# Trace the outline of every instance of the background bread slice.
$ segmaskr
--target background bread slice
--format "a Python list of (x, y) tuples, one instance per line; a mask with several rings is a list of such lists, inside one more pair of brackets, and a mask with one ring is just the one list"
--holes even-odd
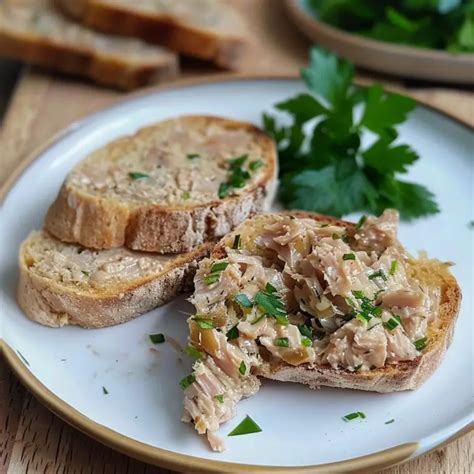
[[(49, 209), (45, 223), (46, 229), (62, 241), (75, 242), (90, 248), (110, 248), (124, 245), (135, 250), (174, 253), (186, 252), (206, 241), (213, 241), (229, 232), (248, 217), (265, 209), (273, 197), (277, 172), (277, 157), (274, 143), (263, 131), (248, 123), (209, 116), (186, 116), (164, 121), (138, 131), (135, 135), (119, 139), (96, 151), (76, 166), (66, 179), (56, 200)], [(245, 186), (222, 198), (218, 194), (218, 187), (229, 179), (231, 158), (249, 154), (244, 166), (252, 174)], [(262, 166), (254, 170), (248, 168), (260, 160)]]
[(157, 46), (153, 46), (133, 38), (107, 36), (72, 21), (57, 12), (52, 6), (52, 0), (4, 0), (0, 5), (0, 55), (19, 59), (64, 72), (88, 77), (99, 83), (125, 89), (131, 89), (151, 83), (175, 77), (178, 71), (178, 60), (175, 54)]
[(236, 69), (241, 56), (247, 46), (249, 35), (240, 16), (226, 0), (149, 1), (119, 0), (112, 2), (105, 0), (56, 0), (57, 5), (66, 13), (92, 27), (105, 32), (137, 37), (152, 43), (160, 44), (182, 54), (212, 61), (225, 68)]
[(71, 324), (89, 328), (104, 327), (122, 323), (165, 303), (181, 292), (192, 288), (192, 280), (198, 260), (208, 254), (213, 244), (205, 244), (186, 254), (166, 256), (133, 252), (123, 248), (106, 251), (94, 251), (58, 241), (44, 231), (34, 231), (21, 245), (19, 253), (19, 266), (20, 272), (17, 293), (18, 303), (30, 319), (47, 326), (58, 327)]
[[(294, 367), (286, 364), (280, 360), (272, 359), (257, 368), (257, 374), (266, 378), (283, 381), (302, 383), (314, 388), (324, 386), (382, 392), (389, 392), (416, 389), (436, 370), (452, 340), (455, 325), (461, 302), (461, 291), (456, 280), (449, 270), (447, 265), (435, 260), (420, 258), (409, 262), (409, 273), (427, 286), (436, 286), (441, 288), (441, 297), (436, 328), (432, 323), (428, 328), (428, 343), (421, 356), (414, 360), (402, 362), (396, 365), (359, 372), (352, 372), (341, 369), (337, 370), (327, 366), (310, 367), (307, 363)], [(242, 224), (233, 232), (220, 241), (211, 254), (211, 260), (225, 257), (225, 246), (231, 247), (235, 234), (240, 234), (243, 248), (255, 251), (255, 239), (266, 224), (272, 221), (272, 214), (258, 216)], [(341, 225), (347, 228), (354, 227), (353, 223), (322, 215), (303, 212), (291, 212), (292, 216), (313, 219), (320, 222)]]

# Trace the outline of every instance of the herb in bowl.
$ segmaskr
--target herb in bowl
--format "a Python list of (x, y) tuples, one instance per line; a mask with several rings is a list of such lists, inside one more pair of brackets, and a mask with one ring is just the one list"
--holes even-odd
[[(287, 208), (319, 212), (336, 216), (340, 216), (358, 211), (367, 211), (378, 215), (386, 208), (397, 208), (404, 219), (411, 219), (439, 212), (434, 196), (427, 188), (419, 184), (400, 180), (397, 176), (408, 172), (410, 166), (418, 160), (419, 156), (409, 145), (397, 142), (397, 126), (406, 121), (408, 114), (417, 106), (414, 100), (399, 94), (387, 93), (380, 84), (375, 84), (365, 89), (355, 88), (352, 83), (354, 74), (353, 65), (320, 48), (312, 48), (310, 54), (310, 65), (300, 73), (309, 91), (275, 104), (276, 109), (292, 117), (290, 124), (281, 125), (275, 116), (263, 114), (264, 127), (277, 143), (279, 156), (280, 178), (279, 198)], [(374, 138), (371, 144), (363, 146), (362, 135), (369, 131)]]
[(471, 0), (323, 0), (309, 0), (308, 4), (314, 15), (324, 22), (343, 30), (384, 42), (402, 44), (421, 48), (440, 49), (445, 49), (452, 52), (474, 52), (474, 4)]

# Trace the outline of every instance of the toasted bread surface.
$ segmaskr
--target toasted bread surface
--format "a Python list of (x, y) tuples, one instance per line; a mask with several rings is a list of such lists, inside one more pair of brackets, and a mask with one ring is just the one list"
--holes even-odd
[[(449, 270), (449, 266), (439, 261), (425, 258), (419, 258), (408, 261), (408, 273), (427, 287), (436, 287), (440, 289), (440, 298), (437, 315), (429, 325), (427, 333), (427, 345), (420, 356), (412, 360), (400, 362), (396, 364), (361, 372), (335, 369), (328, 365), (304, 364), (296, 366), (290, 365), (279, 359), (271, 358), (256, 368), (255, 374), (270, 379), (307, 384), (311, 389), (324, 386), (381, 392), (390, 392), (416, 389), (428, 379), (440, 364), (446, 351), (452, 340), (462, 297), (460, 288), (456, 280)], [(263, 214), (248, 220), (221, 240), (216, 246), (210, 256), (212, 260), (226, 258), (226, 248), (231, 248), (236, 235), (240, 235), (242, 248), (246, 249), (250, 254), (257, 251), (255, 242), (265, 225), (273, 223), (275, 214)], [(346, 221), (318, 214), (297, 211), (286, 213), (298, 218), (311, 219), (319, 222), (337, 225), (353, 230), (354, 224)]]
[(104, 0), (56, 0), (57, 4), (65, 13), (87, 25), (102, 31), (141, 38), (148, 42), (162, 45), (179, 53), (212, 61), (225, 68), (236, 69), (243, 52), (248, 45), (248, 33), (241, 17), (227, 1), (217, 0), (188, 0), (184, 1), (152, 0), (137, 2), (130, 0), (120, 0), (112, 2)]
[(153, 46), (136, 39), (102, 34), (70, 20), (57, 12), (52, 5), (52, 0), (5, 0), (0, 6), (0, 54), (63, 72), (87, 77), (99, 83), (123, 89), (130, 89), (176, 77), (178, 70), (178, 61), (176, 54), (157, 46)]
[(213, 244), (205, 244), (186, 254), (167, 256), (134, 252), (124, 248), (101, 251), (93, 251), (76, 245), (62, 243), (44, 231), (34, 231), (21, 245), (19, 253), (19, 263), (20, 273), (17, 294), (18, 303), (30, 319), (47, 326), (58, 327), (69, 324), (90, 328), (104, 327), (122, 323), (165, 303), (183, 291), (189, 290), (192, 286), (192, 280), (198, 260), (208, 254)]
[(135, 135), (118, 139), (93, 153), (75, 167), (66, 179), (56, 200), (49, 209), (45, 224), (47, 230), (62, 241), (78, 243), (87, 247), (101, 249), (125, 246), (135, 250), (169, 253), (187, 252), (196, 246), (223, 236), (248, 217), (267, 208), (273, 196), (276, 183), (277, 161), (275, 144), (263, 131), (248, 123), (209, 116), (186, 116), (164, 121), (138, 131)]

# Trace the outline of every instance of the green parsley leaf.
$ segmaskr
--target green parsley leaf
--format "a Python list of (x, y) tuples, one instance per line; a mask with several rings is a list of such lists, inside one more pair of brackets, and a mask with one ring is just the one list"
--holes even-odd
[(362, 228), (365, 223), (367, 219), (367, 216), (363, 215), (359, 220), (356, 225), (356, 230), (358, 230)]
[(193, 317), (192, 320), (195, 321), (199, 328), (204, 329), (212, 329), (214, 328), (214, 324), (212, 320), (200, 317)]
[(303, 335), (301, 342), (301, 344), (305, 347), (311, 347), (312, 345), (312, 340), (304, 336)]
[(289, 347), (289, 341), (288, 337), (280, 337), (274, 339), (274, 344), (275, 346), (284, 347)]
[(190, 160), (195, 160), (201, 158), (200, 154), (196, 153), (191, 153), (187, 154), (187, 159)]
[(228, 262), (224, 261), (220, 262), (213, 263), (210, 269), (210, 273), (220, 272), (225, 270), (229, 264)]
[(159, 333), (157, 334), (150, 334), (149, 337), (152, 343), (155, 344), (164, 343), (165, 341), (165, 337), (163, 334)]
[(358, 418), (363, 419), (367, 418), (366, 417), (366, 415), (362, 412), (353, 412), (343, 417), (343, 420), (347, 422)]
[(189, 344), (184, 350), (185, 353), (192, 357), (197, 359), (201, 359), (204, 357), (204, 353), (200, 351), (195, 347), (193, 345)]
[(415, 341), (414, 344), (416, 350), (421, 351), (426, 348), (427, 342), (427, 337), (424, 337), (420, 339)]
[(231, 340), (236, 339), (239, 337), (239, 332), (237, 326), (238, 325), (234, 325), (226, 334), (227, 340)]
[(342, 257), (344, 261), (351, 260), (355, 260), (356, 258), (355, 254), (351, 253), (347, 253), (349, 254), (343, 254), (343, 257)]
[(254, 420), (247, 415), (243, 421), (227, 435), (229, 436), (235, 436), (261, 432), (262, 430), (255, 422)]
[(129, 172), (128, 174), (131, 179), (136, 180), (137, 180), (149, 177), (149, 175), (144, 173), (138, 172)]
[(231, 189), (231, 187), (229, 183), (222, 183), (219, 185), (218, 192), (218, 196), (220, 199), (224, 199), (230, 193)]
[(247, 308), (252, 308), (253, 304), (248, 297), (248, 296), (242, 293), (241, 294), (237, 294), (234, 298), (237, 303), (241, 306)]
[(190, 197), (190, 193), (187, 191), (183, 191), (181, 195), (181, 198), (184, 200), (188, 200)]
[(346, 97), (354, 75), (354, 69), (352, 64), (347, 61), (339, 59), (334, 55), (321, 48), (312, 48), (310, 51), (310, 64), (308, 68), (302, 70), (301, 74), (309, 90), (319, 96), (323, 98), (332, 106), (336, 106)]
[(222, 394), (218, 394), (220, 395), (215, 395), (214, 398), (215, 399), (221, 403), (224, 403), (224, 395)]
[[(374, 84), (367, 89), (367, 95), (366, 104), (362, 119), (361, 124), (377, 134), (384, 134), (386, 130), (402, 123), (406, 121), (409, 113), (416, 107), (416, 101), (408, 97), (393, 93), (386, 93), (381, 84)], [(384, 162), (388, 159), (384, 156), (382, 162)]]
[(377, 278), (381, 278), (383, 281), (387, 281), (387, 278), (383, 270), (379, 269), (379, 270), (373, 273), (368, 276), (368, 279), (373, 280)]
[(233, 241), (232, 249), (236, 249), (237, 250), (241, 249), (241, 236), (242, 235), (238, 234), (234, 237), (234, 243)]
[(389, 273), (392, 277), (396, 272), (398, 264), (398, 262), (397, 260), (393, 260), (391, 263), (390, 270), (389, 268)]
[(264, 166), (264, 164), (262, 160), (258, 159), (259, 160), (255, 160), (251, 162), (250, 161), (249, 168), (251, 171), (255, 171), (260, 168)]
[(195, 376), (194, 374), (190, 374), (182, 379), (179, 384), (180, 384), (181, 388), (184, 390), (188, 387), (193, 383), (195, 382)]
[(310, 339), (312, 338), (312, 329), (308, 326), (304, 324), (300, 325), (299, 324), (298, 328), (301, 334), (306, 337)]
[(242, 360), (240, 365), (239, 367), (239, 371), (241, 375), (245, 375), (247, 370), (247, 367), (244, 361)]
[[(398, 135), (396, 128), (405, 121), (416, 104), (412, 99), (396, 94), (386, 93), (380, 85), (374, 85), (365, 90), (356, 90), (351, 85), (353, 70), (349, 63), (320, 48), (313, 48), (310, 53), (310, 66), (302, 71), (302, 75), (310, 92), (297, 95), (279, 103), (275, 107), (289, 115), (292, 123), (281, 125), (267, 113), (263, 115), (264, 128), (276, 140), (279, 160), (279, 197), (285, 207), (341, 216), (357, 211), (368, 210), (375, 215), (390, 207), (398, 209), (403, 219), (409, 219), (440, 212), (431, 192), (421, 185), (400, 181), (397, 174), (406, 172), (419, 157), (416, 152), (406, 144), (394, 142)], [(368, 130), (377, 135), (372, 144), (364, 148), (363, 133)], [(324, 0), (317, 0), (325, 5), (327, 10), (346, 4), (350, 0), (342, 0), (331, 6)], [(363, 115), (359, 121), (355, 122), (355, 106), (362, 104)], [(307, 128), (306, 123), (317, 118), (316, 126)], [(236, 175), (238, 180), (245, 182), (245, 176)], [(372, 15), (373, 3), (371, 8), (367, 8), (367, 14)], [(358, 13), (365, 10), (357, 7)]]

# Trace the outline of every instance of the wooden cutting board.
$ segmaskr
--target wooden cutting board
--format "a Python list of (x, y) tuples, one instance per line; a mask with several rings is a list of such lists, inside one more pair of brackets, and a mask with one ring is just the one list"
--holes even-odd
[[(117, 453), (86, 437), (57, 418), (35, 400), (18, 382), (4, 363), (0, 359), (0, 473), (87, 473), (91, 472), (118, 473), (164, 473), (171, 472), (149, 466)], [(121, 93), (97, 87), (85, 82), (25, 67), (19, 80), (0, 132), (0, 186), (6, 181), (16, 167), (37, 147), (61, 129), (76, 120), (123, 97)], [(243, 71), (252, 74), (296, 74), (306, 62), (308, 43), (289, 22), (280, 2), (276, 0), (235, 0), (247, 17), (256, 39), (251, 53), (243, 62)], [(385, 470), (384, 474), (446, 473), (453, 474), (474, 472), (471, 448), (474, 436), (467, 435), (446, 447), (400, 466)], [(406, 90), (411, 94), (440, 108), (474, 126), (474, 94), (465, 90), (453, 90), (443, 87), (424, 88), (421, 84), (410, 84), (379, 77), (376, 79), (394, 87)], [(185, 61), (183, 76), (188, 77), (207, 77), (211, 79), (219, 72), (206, 65)], [(370, 81), (374, 79), (374, 74), (359, 73), (359, 80)]]

